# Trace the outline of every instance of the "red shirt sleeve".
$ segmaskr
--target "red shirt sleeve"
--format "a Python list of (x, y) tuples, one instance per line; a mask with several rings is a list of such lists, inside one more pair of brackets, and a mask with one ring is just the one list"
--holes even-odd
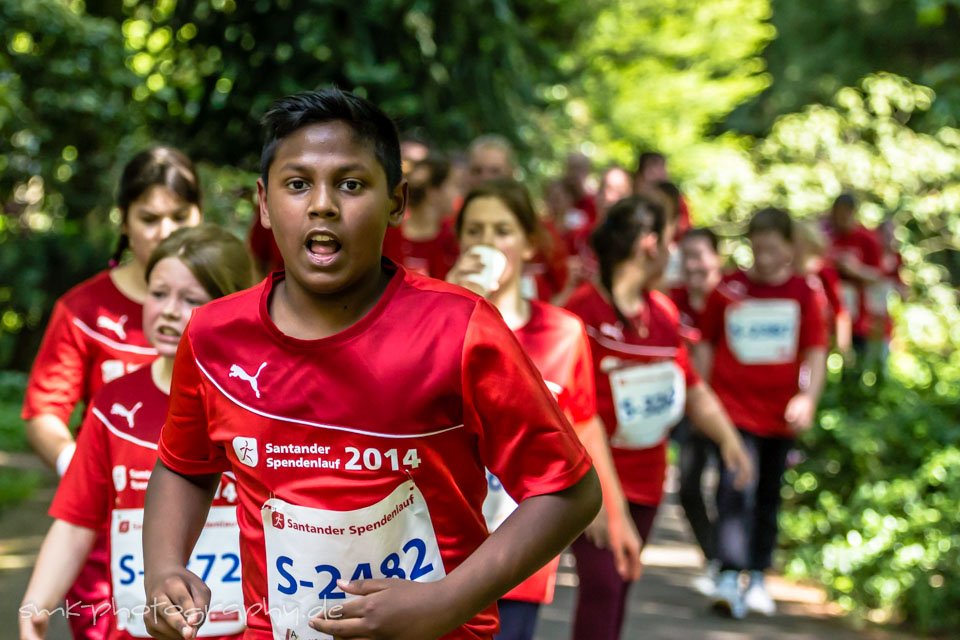
[(78, 526), (99, 530), (107, 524), (112, 500), (112, 475), (107, 430), (93, 412), (88, 412), (78, 436), (76, 450), (69, 466), (59, 485), (49, 511), (50, 516)]
[(862, 252), (863, 264), (871, 267), (878, 268), (882, 268), (882, 249), (880, 243), (876, 237), (876, 234), (864, 228), (862, 236)]
[(497, 313), (486, 301), (478, 300), (467, 329), (462, 356), (462, 390), (464, 401), (464, 423), (478, 433), (481, 458), (488, 469), (497, 476), (509, 494), (518, 502), (533, 496), (557, 492), (576, 484), (592, 466), (589, 457), (534, 366)]
[(580, 337), (575, 348), (576, 354), (573, 359), (570, 378), (568, 385), (569, 393), (569, 414), (575, 425), (584, 422), (592, 418), (597, 414), (596, 391), (593, 362), (588, 337), (584, 325), (580, 322)]
[(200, 372), (195, 359), (188, 325), (187, 331), (181, 339), (175, 360), (168, 415), (160, 435), (158, 454), (163, 464), (173, 471), (186, 475), (204, 475), (222, 472), (231, 468), (223, 448), (211, 440), (208, 430), (206, 399)]
[(27, 386), (21, 417), (27, 421), (39, 415), (50, 414), (67, 423), (75, 406), (81, 401), (86, 386), (88, 350), (81, 332), (73, 323), (73, 314), (59, 300), (55, 305), (40, 348), (33, 365)]
[(828, 344), (829, 334), (826, 324), (826, 296), (817, 279), (813, 277), (808, 277), (806, 283), (806, 291), (805, 300), (801, 300), (801, 323), (798, 349), (802, 351), (813, 348), (826, 348)]

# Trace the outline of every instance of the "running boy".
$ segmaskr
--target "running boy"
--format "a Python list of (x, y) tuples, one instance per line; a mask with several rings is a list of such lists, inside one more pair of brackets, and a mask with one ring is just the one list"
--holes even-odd
[[(159, 461), (148, 490), (144, 536), (146, 593), (156, 612), (146, 622), (156, 638), (194, 638), (208, 597), (205, 585), (183, 567), (221, 471), (232, 470), (237, 479), (248, 640), (329, 637), (490, 638), (497, 628), (494, 600), (556, 555), (597, 513), (601, 496), (590, 461), (537, 372), (491, 305), (458, 287), (408, 273), (380, 257), (385, 228), (399, 224), (406, 198), (396, 131), (391, 121), (370, 102), (333, 88), (280, 99), (265, 116), (266, 137), (258, 186), (261, 219), (274, 233), (287, 267), (256, 287), (203, 308), (193, 318), (177, 354), (169, 417), (161, 435)], [(481, 510), (486, 488), (485, 466), (495, 473), (520, 506), (489, 538)]]

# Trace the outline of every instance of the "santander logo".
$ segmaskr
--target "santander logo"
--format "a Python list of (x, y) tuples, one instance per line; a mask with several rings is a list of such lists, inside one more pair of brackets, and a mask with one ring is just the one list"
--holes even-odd
[(258, 463), (258, 444), (256, 438), (251, 438), (236, 436), (232, 442), (233, 448), (239, 462), (249, 467), (256, 467)]

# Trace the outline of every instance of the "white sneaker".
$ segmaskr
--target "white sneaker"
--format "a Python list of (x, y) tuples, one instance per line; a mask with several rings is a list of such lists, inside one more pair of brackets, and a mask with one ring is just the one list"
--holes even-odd
[(775, 601), (770, 595), (766, 588), (762, 577), (752, 576), (749, 586), (743, 598), (744, 603), (748, 611), (770, 617), (776, 614), (777, 609)]
[(720, 565), (717, 560), (713, 560), (708, 563), (704, 573), (696, 577), (692, 582), (692, 586), (697, 592), (706, 597), (712, 597), (716, 590), (716, 585), (720, 570)]
[(746, 614), (746, 609), (739, 585), (739, 572), (731, 570), (720, 572), (719, 577), (716, 582), (716, 587), (712, 596), (713, 600), (712, 606), (715, 611), (728, 615), (735, 619), (743, 619)]

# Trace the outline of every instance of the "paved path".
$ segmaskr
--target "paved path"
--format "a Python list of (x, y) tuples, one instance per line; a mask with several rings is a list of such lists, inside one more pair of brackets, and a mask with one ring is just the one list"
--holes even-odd
[[(717, 617), (709, 612), (707, 600), (689, 588), (690, 581), (699, 573), (700, 553), (693, 547), (678, 507), (669, 498), (660, 513), (653, 540), (644, 553), (645, 574), (631, 592), (631, 602), (623, 640), (697, 640), (821, 640), (886, 640), (903, 637), (898, 634), (854, 632), (832, 616), (819, 591), (778, 581), (771, 583), (774, 594), (780, 601), (780, 613), (774, 618), (751, 618), (739, 622)], [(45, 513), (52, 495), (53, 476), (44, 471), (44, 488), (23, 504), (0, 514), (0, 638), (14, 638), (17, 611), (38, 548), (50, 522)], [(542, 610), (537, 640), (567, 640), (575, 591), (576, 579), (571, 556), (564, 555), (555, 602)], [(52, 640), (70, 640), (62, 618), (54, 620), (48, 638)], [(4, 466), (39, 468), (28, 460)]]

